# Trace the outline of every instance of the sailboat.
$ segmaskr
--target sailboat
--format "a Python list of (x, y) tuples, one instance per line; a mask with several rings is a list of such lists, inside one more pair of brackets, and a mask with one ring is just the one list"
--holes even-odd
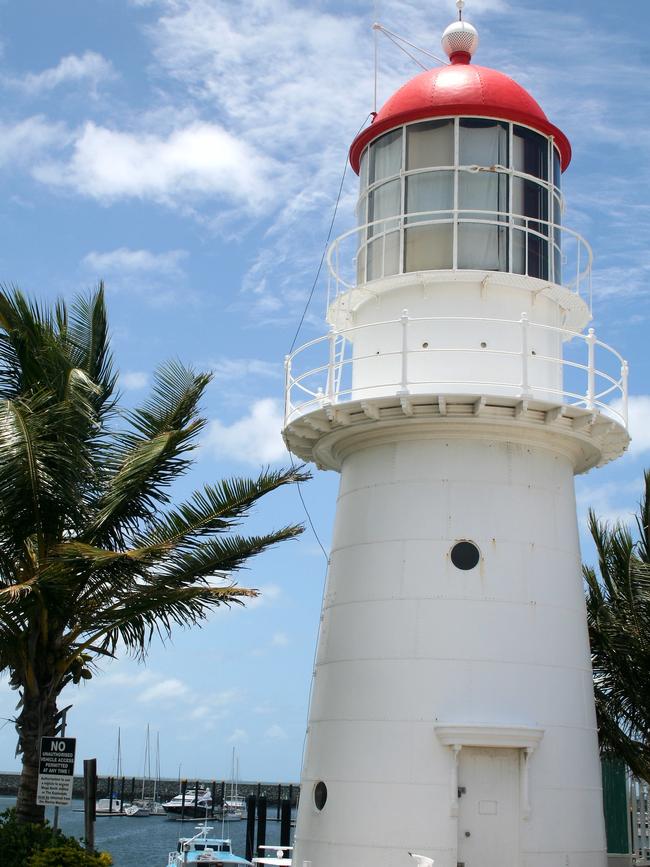
[(238, 793), (239, 759), (236, 755), (235, 747), (233, 747), (232, 754), (232, 767), (230, 789), (230, 793), (224, 800), (220, 814), (223, 819), (227, 821), (237, 821), (242, 819), (246, 811), (246, 804), (245, 799)]
[[(109, 796), (97, 800), (95, 812), (97, 817), (104, 816), (128, 816), (133, 815), (132, 806), (129, 802), (124, 801), (113, 792), (110, 792)], [(122, 760), (121, 751), (121, 730), (118, 726), (116, 765), (115, 775), (113, 779), (116, 782), (123, 778)]]
[(152, 792), (150, 798), (147, 793), (148, 784), (152, 782), (151, 761), (150, 727), (147, 723), (145, 742), (141, 797), (133, 800), (133, 805), (138, 811), (133, 810), (132, 815), (144, 816), (165, 814), (162, 804), (157, 801), (157, 790), (160, 779), (160, 757), (159, 732), (156, 733), (155, 775), (153, 779)]

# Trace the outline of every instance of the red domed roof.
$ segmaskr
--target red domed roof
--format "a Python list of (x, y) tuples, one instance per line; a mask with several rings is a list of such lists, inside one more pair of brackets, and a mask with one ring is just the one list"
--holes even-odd
[(566, 136), (550, 122), (540, 106), (526, 90), (506, 75), (493, 69), (469, 64), (469, 54), (459, 58), (455, 55), (451, 64), (426, 71), (418, 75), (393, 94), (375, 117), (372, 123), (357, 136), (350, 149), (350, 163), (358, 175), (361, 154), (366, 145), (383, 133), (410, 121), (447, 116), (474, 116), (494, 118), (524, 124), (546, 135), (553, 135), (561, 157), (562, 171), (568, 167), (571, 157), (571, 146)]

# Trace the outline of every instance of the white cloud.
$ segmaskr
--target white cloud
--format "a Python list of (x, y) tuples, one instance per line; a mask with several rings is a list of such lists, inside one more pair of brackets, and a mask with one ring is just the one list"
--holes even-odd
[(42, 153), (52, 148), (57, 149), (66, 145), (70, 139), (70, 134), (63, 124), (51, 123), (42, 116), (36, 115), (14, 124), (0, 124), (0, 167), (10, 164), (14, 168), (28, 164)]
[(122, 247), (106, 252), (90, 251), (81, 262), (83, 268), (92, 275), (94, 279), (107, 279), (108, 290), (125, 291), (145, 297), (146, 302), (159, 307), (182, 298), (187, 304), (195, 295), (187, 284), (187, 276), (182, 266), (182, 261), (188, 256), (185, 250), (172, 250), (158, 253), (145, 249), (131, 249), (127, 247)]
[(285, 632), (276, 632), (272, 637), (271, 641), (271, 645), (277, 647), (286, 647), (289, 643), (289, 639)]
[(187, 252), (183, 250), (174, 250), (161, 253), (155, 253), (149, 250), (141, 249), (134, 250), (126, 247), (122, 247), (103, 253), (92, 251), (84, 257), (83, 264), (92, 270), (101, 274), (112, 273), (149, 273), (169, 275), (175, 276), (181, 273), (180, 262), (187, 257)]
[(80, 55), (68, 55), (62, 58), (57, 66), (44, 70), (39, 73), (30, 73), (21, 78), (9, 79), (8, 83), (19, 87), (31, 93), (43, 92), (51, 90), (62, 84), (87, 80), (95, 87), (99, 82), (115, 78), (115, 73), (111, 63), (101, 55), (93, 51), (87, 51)]
[(265, 732), (265, 738), (273, 740), (286, 740), (288, 736), (285, 730), (278, 724), (274, 724), (268, 728)]
[(276, 379), (282, 379), (282, 365), (253, 358), (246, 358), (234, 359), (224, 358), (214, 362), (210, 365), (216, 379), (230, 380), (248, 377), (260, 377)]
[(129, 198), (150, 199), (170, 205), (183, 203), (189, 200), (217, 197), (233, 201), (253, 212), (262, 210), (274, 197), (270, 176), (279, 169), (274, 161), (260, 153), (253, 146), (217, 124), (197, 121), (167, 134), (113, 130), (88, 122), (74, 142), (73, 154), (68, 161), (51, 161), (34, 167), (34, 176), (43, 183), (70, 189), (82, 195), (106, 202)]
[(218, 693), (212, 694), (202, 692), (193, 696), (193, 702), (195, 702), (188, 716), (189, 719), (202, 720), (206, 719), (212, 721), (226, 717), (230, 711), (230, 708), (241, 700), (243, 696), (242, 690), (237, 689), (230, 689)]
[(151, 682), (157, 678), (150, 670), (144, 669), (139, 671), (134, 671), (130, 670), (122, 672), (118, 671), (111, 673), (103, 674), (101, 678), (101, 682), (103, 686), (127, 686), (135, 688)]
[(248, 742), (248, 734), (245, 730), (240, 728), (236, 728), (227, 739), (227, 742), (235, 744)]
[(125, 390), (138, 390), (144, 388), (148, 383), (149, 377), (146, 372), (136, 371), (128, 371), (120, 374), (119, 383)]
[(271, 584), (258, 587), (259, 595), (246, 601), (247, 608), (258, 608), (275, 601), (280, 598), (282, 594), (282, 590), (279, 585)]
[(257, 705), (252, 708), (252, 712), (257, 715), (268, 715), (274, 712), (274, 708), (268, 703)]
[(283, 418), (280, 402), (269, 397), (255, 402), (247, 415), (230, 425), (225, 425), (219, 420), (214, 420), (209, 424), (204, 441), (205, 447), (217, 458), (225, 458), (251, 464), (274, 463), (287, 458), (287, 452), (281, 437)]
[(168, 678), (160, 681), (144, 690), (138, 697), (138, 702), (173, 702), (185, 697), (189, 691), (187, 685), (181, 681), (175, 678)]
[(637, 456), (650, 451), (650, 396), (646, 395), (634, 395), (629, 397), (629, 429), (632, 440), (630, 446), (630, 454)]
[(640, 493), (640, 482), (638, 478), (631, 481), (623, 482), (619, 481), (596, 484), (591, 484), (588, 480), (584, 480), (577, 488), (577, 502), (579, 522), (583, 529), (587, 531), (588, 521), (588, 511), (592, 510), (601, 521), (605, 521), (611, 524), (618, 522), (631, 523), (638, 504)]

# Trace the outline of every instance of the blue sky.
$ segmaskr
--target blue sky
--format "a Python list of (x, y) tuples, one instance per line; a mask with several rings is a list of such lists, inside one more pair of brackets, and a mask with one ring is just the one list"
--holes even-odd
[[(298, 2), (287, 0), (39, 0), (0, 1), (0, 279), (45, 299), (72, 295), (106, 280), (114, 346), (126, 403), (145, 396), (155, 365), (172, 355), (215, 372), (204, 407), (210, 422), (194, 471), (178, 493), (228, 474), (254, 474), (262, 463), (287, 463), (281, 439), (282, 368), (318, 265), (350, 142), (372, 107), (372, 20), (439, 54), (439, 36), (454, 16), (454, 1)], [(581, 521), (589, 504), (605, 517), (628, 517), (639, 497), (642, 469), (650, 463), (650, 375), (648, 350), (650, 248), (650, 48), (647, 37), (650, 13), (644, 0), (615, 4), (607, 0), (467, 0), (466, 17), (477, 25), (482, 41), (475, 62), (503, 70), (528, 88), (572, 142), (574, 157), (563, 183), (569, 206), (563, 222), (585, 235), (595, 249), (594, 328), (631, 361), (633, 448), (623, 459), (577, 480)], [(245, 609), (218, 611), (201, 630), (177, 632), (172, 645), (153, 644), (146, 667), (127, 660), (105, 666), (104, 675), (66, 698), (75, 705), (68, 732), (78, 738), (78, 757), (97, 756), (100, 774), (114, 773), (117, 731), (121, 728), (125, 772), (141, 772), (146, 723), (160, 733), (162, 774), (216, 779), (229, 773), (231, 747), (238, 746), (242, 779), (297, 780), (299, 773), (314, 648), (326, 560), (309, 531), (301, 539), (262, 556), (240, 580), (263, 591), (259, 600)], [(324, 546), (329, 544), (338, 477), (317, 472), (303, 493)], [(379, 102), (419, 69), (385, 39), (380, 50)], [(296, 491), (284, 491), (260, 508), (250, 529), (304, 518)], [(325, 280), (320, 280), (298, 343), (324, 333)], [(356, 177), (348, 171), (335, 227), (337, 235), (352, 227)], [(15, 769), (13, 726), (0, 728), (0, 769)], [(0, 680), (0, 717), (11, 716), (16, 697)]]

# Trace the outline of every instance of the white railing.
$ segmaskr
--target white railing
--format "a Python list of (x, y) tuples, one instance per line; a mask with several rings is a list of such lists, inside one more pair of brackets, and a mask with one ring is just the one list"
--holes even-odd
[(631, 821), (632, 848), (633, 854), (647, 862), (650, 858), (650, 810), (649, 806), (650, 788), (647, 782), (631, 777), (629, 781), (628, 797)]
[[(335, 330), (302, 346), (285, 359), (285, 424), (327, 405), (344, 404), (353, 400), (413, 393), (495, 395), (535, 399), (602, 412), (627, 428), (628, 414), (628, 364), (616, 350), (597, 339), (593, 328), (585, 334), (532, 322), (524, 313), (518, 321), (472, 317), (410, 317), (406, 309), (398, 319)], [(459, 346), (421, 344), (422, 326), (446, 328), (454, 324), (462, 324), (468, 336)], [(362, 354), (358, 347), (371, 329), (383, 329), (384, 341), (390, 327), (394, 329), (392, 350)], [(506, 359), (508, 375), (504, 380), (483, 376), (490, 366), (488, 359)], [(531, 349), (534, 340), (548, 346), (550, 338), (563, 345), (562, 355), (544, 354)], [(476, 344), (476, 326), (491, 328), (498, 345)], [(462, 360), (462, 375), (453, 377), (454, 365)], [(467, 375), (469, 361), (477, 376)], [(363, 371), (363, 376), (353, 376), (353, 368)], [(503, 362), (497, 361), (492, 366), (495, 371)]]
[[(420, 269), (408, 268), (405, 253), (408, 229), (450, 225), (452, 237), (448, 250), (450, 267), (442, 270), (477, 270), (465, 266), (467, 251), (463, 249), (462, 228), (466, 226), (493, 227), (498, 233), (494, 252), (499, 260), (499, 267), (483, 269), (535, 277), (559, 285), (583, 298), (591, 310), (591, 276), (593, 256), (589, 243), (573, 230), (539, 218), (504, 212), (448, 209), (404, 214), (383, 218), (357, 227), (343, 234), (332, 243), (327, 254), (330, 281), (328, 300), (367, 282)], [(533, 252), (536, 245), (539, 252)]]

